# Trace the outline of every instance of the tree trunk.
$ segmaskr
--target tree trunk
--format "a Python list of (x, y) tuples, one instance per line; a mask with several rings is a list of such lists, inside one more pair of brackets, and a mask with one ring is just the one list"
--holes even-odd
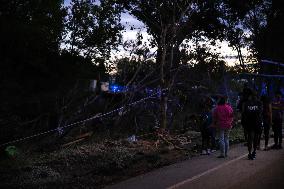
[(160, 118), (160, 127), (164, 129), (166, 128), (167, 124), (167, 113), (166, 115), (167, 107), (167, 95), (164, 94), (167, 94), (162, 91), (166, 88), (167, 88), (167, 84), (165, 80), (166, 79), (165, 76), (165, 61), (167, 53), (166, 38), (167, 28), (165, 28), (161, 36), (161, 40), (160, 44), (158, 48), (160, 49), (159, 52), (161, 52), (157, 54), (157, 60), (161, 62), (157, 62), (160, 64), (160, 84), (161, 90), (160, 109), (161, 113)]
[[(178, 68), (178, 64), (180, 59), (180, 51), (178, 47), (180, 45), (175, 45), (170, 42), (172, 40), (166, 39), (167, 29), (164, 29), (161, 36), (160, 45), (158, 46), (157, 55), (157, 62), (160, 66), (160, 85), (161, 89), (166, 89), (170, 90), (171, 85), (174, 81), (173, 80), (174, 78), (171, 72), (172, 68)], [(160, 102), (160, 110), (161, 114), (160, 119), (160, 126), (165, 129), (167, 126), (167, 109), (168, 95), (168, 91), (166, 92), (162, 92)]]
[(245, 70), (245, 67), (243, 57), (241, 51), (241, 49), (237, 44), (236, 47), (238, 54), (238, 58), (243, 71)]

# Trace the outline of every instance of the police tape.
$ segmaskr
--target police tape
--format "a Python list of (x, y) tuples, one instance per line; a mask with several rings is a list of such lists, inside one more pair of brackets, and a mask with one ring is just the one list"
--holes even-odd
[(1, 144), (0, 143), (0, 147), (13, 144), (30, 139), (40, 136), (48, 134), (48, 133), (57, 132), (61, 135), (64, 131), (64, 129), (71, 127), (74, 127), (92, 120), (97, 119), (104, 117), (105, 117), (114, 113), (122, 111), (126, 107), (134, 106), (151, 98), (156, 95), (158, 95), (158, 97), (160, 97), (162, 92), (169, 90), (167, 89), (161, 89), (161, 90), (137, 101), (130, 103), (119, 108), (113, 110), (106, 113), (100, 114), (99, 115), (97, 114), (86, 119), (69, 124), (65, 126), (61, 127), (60, 126), (56, 128), (42, 132), (36, 134), (21, 138), (17, 139)]

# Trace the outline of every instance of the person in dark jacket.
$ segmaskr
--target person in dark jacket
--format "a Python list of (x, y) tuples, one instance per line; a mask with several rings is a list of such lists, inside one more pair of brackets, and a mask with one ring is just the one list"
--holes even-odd
[(282, 149), (282, 125), (283, 117), (284, 103), (282, 99), (281, 98), (281, 92), (276, 92), (275, 95), (275, 97), (272, 103), (272, 123), (273, 121), (272, 127), (274, 134), (274, 145), (271, 147), (274, 149)]
[(208, 155), (215, 151), (216, 146), (215, 141), (215, 128), (211, 127), (212, 123), (212, 114), (214, 103), (212, 98), (210, 97), (205, 97), (205, 98), (202, 105), (203, 109), (201, 116), (202, 120), (201, 128), (202, 142), (202, 155)]
[(262, 106), (262, 102), (258, 100), (256, 93), (253, 91), (246, 102), (243, 104), (242, 111), (243, 120), (244, 128), (248, 134), (248, 139), (247, 139), (249, 155), (248, 153), (248, 159), (252, 160), (256, 158), (256, 153), (258, 142), (258, 138), (261, 130), (262, 116), (262, 111), (263, 107)]
[(212, 123), (212, 112), (210, 107), (208, 106), (207, 106), (202, 114), (201, 134), (202, 140), (202, 151), (201, 155), (209, 155), (211, 153), (211, 149), (210, 140), (211, 139), (210, 126)]
[[(247, 101), (249, 97), (252, 93), (252, 90), (249, 88), (247, 83), (245, 83), (244, 86), (243, 90), (240, 94), (240, 99), (238, 103), (237, 108), (241, 113), (241, 124), (243, 128), (244, 136), (246, 142), (248, 138), (248, 134), (245, 128), (244, 117), (242, 111), (243, 104)], [(247, 143), (244, 144), (247, 145)]]
[(263, 95), (261, 98), (261, 100), (263, 104), (263, 110), (262, 114), (263, 122), (259, 137), (258, 142), (258, 146), (260, 149), (260, 143), (262, 132), (263, 130), (264, 134), (265, 144), (264, 149), (265, 151), (269, 149), (268, 147), (269, 137), (269, 133), (272, 123), (272, 107), (271, 102), (268, 96), (267, 95)]

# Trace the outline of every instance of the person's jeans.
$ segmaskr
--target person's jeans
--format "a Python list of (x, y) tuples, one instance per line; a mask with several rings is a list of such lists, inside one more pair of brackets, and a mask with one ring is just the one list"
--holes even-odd
[(282, 132), (282, 119), (275, 119), (277, 120), (273, 120), (273, 124), (272, 126), (274, 134), (274, 139), (275, 145), (280, 145), (281, 147), (282, 143), (282, 137), (283, 139)]
[(265, 121), (267, 120), (263, 121), (263, 127), (260, 131), (258, 138), (258, 147), (260, 147), (260, 143), (262, 132), (264, 132), (265, 144), (265, 146), (268, 146), (269, 138), (270, 125), (269, 121)]
[(224, 129), (220, 128), (219, 131), (219, 143), (221, 154), (221, 155), (226, 156), (227, 156), (227, 155), (229, 148), (229, 137), (230, 129)]
[(253, 152), (256, 152), (258, 144), (258, 140), (260, 136), (259, 137), (260, 130), (257, 130), (252, 129), (248, 130), (248, 150), (250, 155), (253, 149)]

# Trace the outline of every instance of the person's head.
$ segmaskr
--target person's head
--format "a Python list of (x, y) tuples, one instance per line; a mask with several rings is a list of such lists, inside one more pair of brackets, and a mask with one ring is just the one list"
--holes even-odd
[(261, 97), (261, 101), (265, 104), (266, 104), (270, 103), (270, 99), (268, 95), (262, 95)]
[(227, 100), (227, 97), (226, 96), (222, 96), (219, 98), (218, 105), (225, 105)]
[(256, 100), (257, 99), (257, 95), (256, 91), (252, 90), (250, 94), (249, 93), (249, 98), (247, 99), (252, 100)]
[(247, 87), (248, 88), (244, 88), (242, 92), (242, 94), (244, 98), (248, 98), (251, 94), (253, 90), (252, 89)]

